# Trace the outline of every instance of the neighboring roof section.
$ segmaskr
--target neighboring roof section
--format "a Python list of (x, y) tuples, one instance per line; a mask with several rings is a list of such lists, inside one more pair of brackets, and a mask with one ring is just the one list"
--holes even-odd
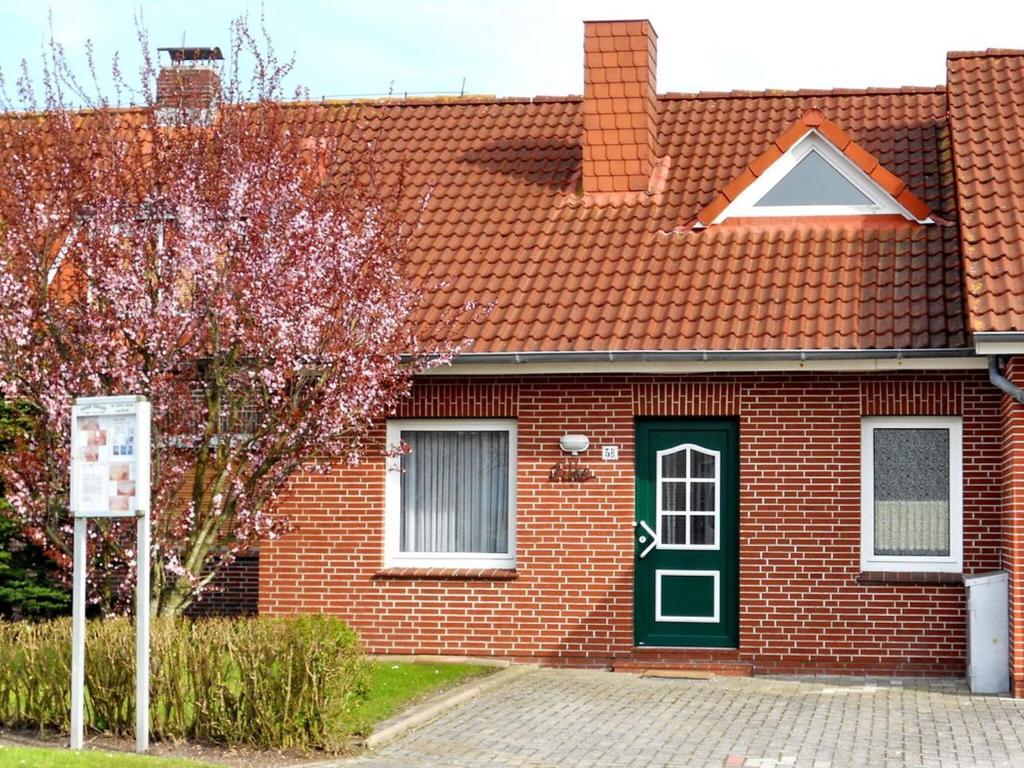
[(974, 332), (1024, 331), (1024, 50), (990, 50), (983, 52), (949, 52), (947, 59), (947, 89), (957, 189), (960, 202), (961, 239), (964, 256), (969, 329)]
[[(743, 203), (752, 190), (758, 190), (757, 198), (774, 187), (775, 182), (763, 189), (757, 189), (772, 175), (771, 170), (808, 138), (819, 137), (824, 145), (833, 149), (850, 162), (853, 171), (858, 170), (864, 174), (860, 185), (868, 197), (880, 203), (891, 202), (892, 206), (878, 205), (880, 213), (905, 212), (918, 221), (927, 220), (931, 214), (929, 207), (912, 192), (904, 181), (883, 167), (876, 157), (855, 142), (851, 136), (827, 118), (821, 110), (812, 108), (805, 111), (797, 121), (738, 175), (706, 206), (697, 215), (698, 222), (705, 227), (729, 217), (731, 209), (738, 205), (745, 209), (735, 215), (749, 215), (751, 208)], [(821, 211), (814, 211), (812, 215), (822, 215)]]

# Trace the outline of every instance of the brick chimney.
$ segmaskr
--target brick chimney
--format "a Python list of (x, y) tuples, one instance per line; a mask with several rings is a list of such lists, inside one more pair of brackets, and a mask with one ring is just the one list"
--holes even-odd
[(208, 122), (212, 117), (220, 90), (220, 81), (215, 62), (224, 59), (219, 48), (190, 47), (186, 48), (160, 48), (161, 53), (165, 51), (170, 55), (170, 65), (162, 67), (157, 77), (156, 90), (156, 106), (158, 113), (170, 122)]
[(583, 141), (583, 191), (589, 193), (647, 191), (655, 164), (657, 107), (656, 90), (656, 33), (648, 20), (628, 21), (586, 21), (584, 38), (585, 66), (583, 109), (584, 124)]

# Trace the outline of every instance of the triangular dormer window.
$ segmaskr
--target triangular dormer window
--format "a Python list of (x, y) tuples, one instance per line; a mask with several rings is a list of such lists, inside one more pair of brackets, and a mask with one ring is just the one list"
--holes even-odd
[(855, 144), (850, 138), (816, 110), (809, 110), (797, 124), (723, 190), (721, 194), (698, 214), (698, 226), (706, 226), (734, 218), (770, 218), (893, 215), (921, 223), (930, 223), (930, 211), (898, 178), (880, 166), (875, 158)]

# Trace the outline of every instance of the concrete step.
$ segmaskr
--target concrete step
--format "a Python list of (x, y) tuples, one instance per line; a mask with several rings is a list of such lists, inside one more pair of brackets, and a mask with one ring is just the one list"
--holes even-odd
[(750, 677), (753, 672), (753, 663), (740, 660), (738, 651), (734, 649), (665, 649), (637, 648), (630, 656), (612, 660), (612, 671), (637, 673), (647, 676), (693, 678), (707, 678), (717, 676), (733, 676)]
[(713, 662), (735, 662), (741, 660), (739, 649), (735, 648), (672, 647), (660, 646), (636, 646), (624, 658), (638, 660), (674, 662), (679, 661), (694, 662), (698, 661)]

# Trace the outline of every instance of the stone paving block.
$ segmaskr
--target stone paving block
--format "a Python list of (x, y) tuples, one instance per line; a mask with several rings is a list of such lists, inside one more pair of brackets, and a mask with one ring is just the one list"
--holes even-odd
[(460, 705), (379, 750), (336, 764), (356, 768), (543, 768), (586, 766), (590, 768), (723, 768), (926, 768), (1010, 768), (1024, 765), (1024, 704), (1008, 698), (970, 695), (961, 680), (941, 680), (830, 677), (679, 679), (653, 678), (585, 670), (536, 670)]

